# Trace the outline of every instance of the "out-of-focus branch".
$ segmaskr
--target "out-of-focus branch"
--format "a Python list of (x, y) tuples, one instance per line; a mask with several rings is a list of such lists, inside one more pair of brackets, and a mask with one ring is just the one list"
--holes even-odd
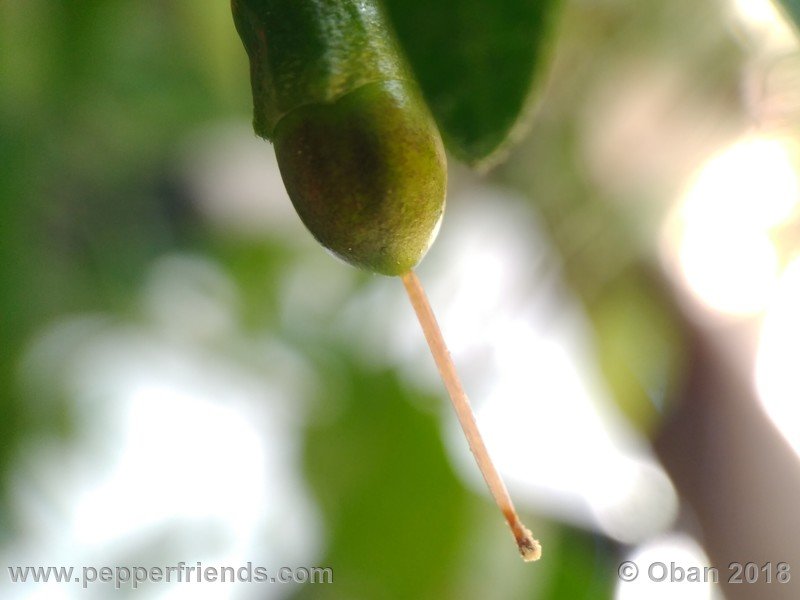
[(730, 364), (714, 335), (686, 319), (691, 333), (687, 350), (689, 357), (683, 386), (676, 399), (674, 411), (667, 417), (654, 439), (654, 446), (658, 456), (670, 475), (682, 498), (692, 509), (702, 530), (702, 540), (713, 565), (719, 569), (725, 595), (730, 600), (789, 600), (800, 597), (798, 576), (788, 584), (766, 583), (764, 573), (760, 571), (758, 583), (729, 584), (729, 563), (773, 563), (773, 575), (778, 563), (784, 562), (796, 569), (800, 562), (800, 461), (760, 407), (753, 386), (752, 370), (744, 371)]

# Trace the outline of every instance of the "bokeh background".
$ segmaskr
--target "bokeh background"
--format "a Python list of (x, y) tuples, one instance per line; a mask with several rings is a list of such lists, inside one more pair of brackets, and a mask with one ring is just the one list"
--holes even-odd
[[(489, 446), (524, 519), (544, 545), (544, 558), (523, 565), (466, 447), (399, 281), (358, 272), (327, 255), (304, 230), (283, 190), (271, 146), (252, 135), (247, 63), (225, 1), (5, 0), (0, 5), (0, 324), (0, 597), (11, 599), (106, 598), (113, 594), (146, 598), (527, 599), (789, 599), (799, 597), (800, 565), (800, 49), (791, 26), (768, 0), (568, 0), (553, 37), (549, 68), (527, 133), (499, 166), (479, 174), (451, 160), (448, 211), (438, 240), (419, 269), (470, 395)], [(210, 566), (322, 566), (334, 569), (334, 585), (149, 583), (134, 591), (102, 585), (11, 583), (6, 566), (170, 566), (182, 561)], [(728, 563), (790, 563), (793, 582), (741, 584), (619, 582), (616, 567), (624, 560), (719, 568), (722, 581), (729, 577)]]

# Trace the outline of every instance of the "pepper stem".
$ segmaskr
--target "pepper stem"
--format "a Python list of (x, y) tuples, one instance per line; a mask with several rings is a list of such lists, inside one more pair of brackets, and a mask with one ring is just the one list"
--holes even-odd
[(461, 383), (455, 366), (425, 292), (419, 280), (412, 270), (401, 277), (434, 359), (472, 453), (487, 485), (496, 503), (506, 520), (516, 541), (520, 554), (525, 561), (535, 561), (541, 557), (541, 547), (518, 517), (506, 487), (491, 459), (478, 428), (470, 403)]

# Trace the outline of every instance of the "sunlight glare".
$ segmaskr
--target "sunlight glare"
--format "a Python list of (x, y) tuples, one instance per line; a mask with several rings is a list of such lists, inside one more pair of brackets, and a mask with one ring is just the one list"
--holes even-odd
[(773, 48), (779, 51), (796, 47), (797, 41), (794, 31), (781, 12), (771, 0), (732, 0), (732, 7), (736, 16), (747, 29), (763, 39)]
[(247, 419), (232, 407), (183, 393), (179, 390), (153, 386), (140, 388), (131, 395), (125, 419), (127, 429), (120, 462), (111, 476), (86, 494), (80, 502), (75, 525), (77, 539), (85, 543), (109, 542), (115, 538), (158, 523), (162, 520), (178, 514), (190, 519), (217, 515), (242, 534), (258, 519), (267, 486), (263, 457), (265, 452), (259, 433)]
[(794, 149), (790, 140), (754, 137), (740, 140), (713, 157), (703, 166), (691, 185), (683, 200), (683, 216), (686, 221), (722, 225), (733, 228), (748, 227), (764, 229), (778, 225), (790, 217), (797, 204), (800, 187), (795, 166)]
[(679, 222), (678, 255), (683, 273), (690, 288), (707, 306), (724, 313), (738, 315), (754, 314), (764, 309), (777, 280), (779, 269), (779, 260), (776, 248), (769, 236), (769, 230), (790, 218), (796, 209), (800, 187), (796, 170), (794, 149), (788, 141), (763, 138), (749, 138), (737, 142), (708, 161), (696, 177), (685, 194), (677, 215)]
[(766, 235), (744, 229), (738, 231), (721, 228), (715, 232), (708, 227), (691, 226), (686, 229), (680, 250), (680, 257), (687, 282), (693, 291), (704, 303), (720, 312), (733, 315), (745, 315), (758, 313), (764, 308), (777, 278), (779, 263), (775, 247)]
[(798, 376), (798, 359), (800, 352), (800, 258), (796, 258), (786, 269), (778, 285), (778, 289), (765, 315), (756, 364), (756, 384), (759, 395), (764, 407), (776, 426), (783, 434), (799, 455), (800, 453), (800, 380)]
[(734, 7), (741, 16), (743, 18), (754, 23), (762, 25), (773, 25), (778, 22), (782, 21), (782, 17), (778, 11), (770, 0), (733, 0)]

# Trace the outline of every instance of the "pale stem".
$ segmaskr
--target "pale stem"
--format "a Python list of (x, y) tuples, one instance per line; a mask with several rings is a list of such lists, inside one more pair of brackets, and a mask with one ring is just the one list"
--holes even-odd
[(479, 430), (467, 396), (460, 381), (453, 361), (421, 283), (414, 272), (411, 271), (402, 276), (402, 280), (419, 321), (433, 356), (473, 455), (495, 501), (511, 529), (523, 559), (527, 561), (535, 561), (541, 557), (541, 546), (519, 519), (505, 485), (501, 477), (492, 462)]

